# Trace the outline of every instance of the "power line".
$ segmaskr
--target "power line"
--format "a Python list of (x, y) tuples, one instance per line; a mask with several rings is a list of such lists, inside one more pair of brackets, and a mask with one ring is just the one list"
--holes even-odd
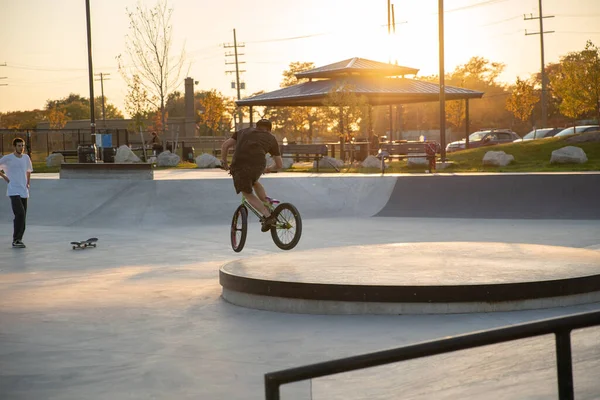
[(489, 0), (478, 3), (469, 5), (443, 11), (446, 13), (449, 13), (466, 10), (479, 7), (491, 5), (502, 2), (506, 1), (508, 0)]
[[(0, 83), (0, 86), (8, 86), (8, 84)], [(6, 67), (6, 63), (2, 64), (0, 64), (0, 66), (2, 66)], [(7, 77), (0, 77), (0, 79), (7, 79)]]

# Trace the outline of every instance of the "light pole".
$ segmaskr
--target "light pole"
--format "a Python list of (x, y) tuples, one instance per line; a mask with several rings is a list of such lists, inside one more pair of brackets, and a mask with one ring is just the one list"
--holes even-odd
[(93, 145), (95, 142), (95, 129), (96, 128), (95, 119), (94, 89), (93, 84), (94, 81), (92, 55), (91, 28), (90, 7), (89, 0), (85, 0), (86, 8), (87, 32), (88, 58), (89, 83), (90, 97), (90, 125), (91, 141)]
[(439, 61), (440, 97), (440, 135), (441, 157), (442, 164), (446, 162), (446, 124), (445, 101), (445, 79), (444, 56), (444, 29), (443, 0), (438, 0), (439, 26)]

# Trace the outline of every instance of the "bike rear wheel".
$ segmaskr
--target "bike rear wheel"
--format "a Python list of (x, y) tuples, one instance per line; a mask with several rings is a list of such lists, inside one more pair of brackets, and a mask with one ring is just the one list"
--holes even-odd
[(302, 231), (302, 222), (300, 214), (296, 207), (289, 203), (280, 203), (273, 212), (276, 217), (276, 223), (271, 229), (271, 235), (276, 246), (283, 250), (291, 250), (297, 245), (300, 239)]
[(244, 205), (240, 205), (236, 210), (234, 214), (232, 219), (230, 236), (232, 249), (236, 252), (240, 252), (244, 247), (247, 235), (248, 215), (248, 210)]

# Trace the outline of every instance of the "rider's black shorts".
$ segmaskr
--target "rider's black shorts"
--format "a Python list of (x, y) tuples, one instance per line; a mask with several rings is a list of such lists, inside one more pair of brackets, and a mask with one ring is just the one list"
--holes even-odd
[(264, 171), (265, 166), (243, 166), (233, 167), (233, 165), (229, 173), (232, 175), (235, 189), (237, 194), (241, 192), (248, 193), (253, 193), (253, 185), (257, 182)]

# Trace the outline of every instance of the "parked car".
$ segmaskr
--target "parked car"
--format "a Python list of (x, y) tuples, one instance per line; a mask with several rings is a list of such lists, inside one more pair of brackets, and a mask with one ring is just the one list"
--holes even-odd
[(567, 128), (561, 131), (554, 136), (556, 137), (562, 137), (588, 132), (599, 130), (600, 130), (600, 126), (598, 125), (586, 125), (582, 126), (579, 126)]
[(534, 129), (527, 134), (521, 139), (517, 139), (513, 142), (518, 142), (525, 141), (534, 140), (553, 137), (565, 128), (543, 128), (541, 129)]
[[(485, 146), (489, 146), (512, 142), (515, 140), (521, 138), (514, 132), (507, 129), (493, 129), (491, 130), (484, 130), (473, 133), (469, 135), (469, 148), (475, 148)], [(462, 140), (449, 143), (446, 147), (446, 151), (451, 152), (466, 149), (466, 140), (462, 138)]]

